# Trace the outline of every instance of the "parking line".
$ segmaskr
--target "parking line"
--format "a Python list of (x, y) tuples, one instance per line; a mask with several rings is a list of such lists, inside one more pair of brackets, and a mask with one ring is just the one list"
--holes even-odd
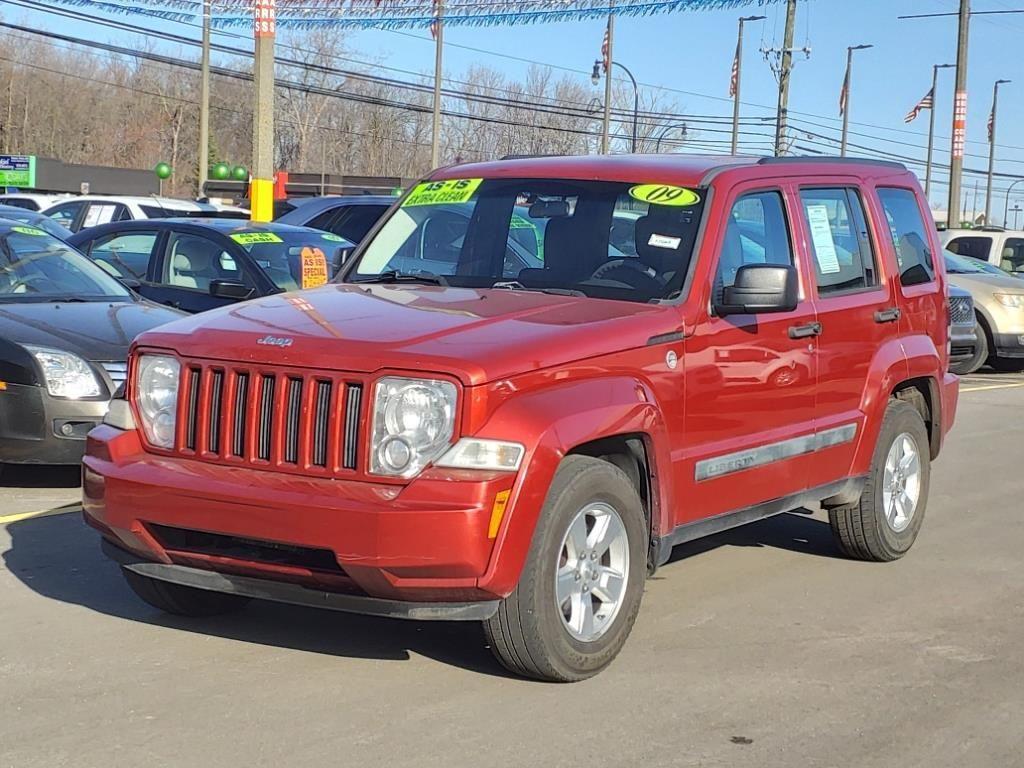
[(960, 392), (971, 392), (1005, 389), (1012, 388), (1019, 388), (1024, 387), (1024, 382), (1014, 383), (996, 384), (972, 387), (961, 387)]
[(0, 525), (3, 525), (49, 514), (56, 514), (76, 511), (80, 509), (79, 504), (75, 504), (54, 508), (0, 516)]

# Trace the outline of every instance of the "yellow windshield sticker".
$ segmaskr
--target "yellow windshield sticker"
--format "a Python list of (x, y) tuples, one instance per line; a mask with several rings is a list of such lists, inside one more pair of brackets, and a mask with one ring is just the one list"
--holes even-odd
[(239, 232), (231, 235), (231, 238), (236, 242), (242, 245), (250, 245), (272, 243), (279, 243), (283, 242), (279, 236), (272, 232)]
[(26, 235), (39, 236), (46, 236), (47, 234), (44, 230), (29, 226), (22, 226), (11, 226), (11, 231)]
[(692, 190), (686, 188), (661, 184), (645, 184), (632, 187), (629, 191), (630, 196), (637, 200), (655, 205), (683, 207), (697, 205), (700, 201), (700, 196)]
[(303, 289), (316, 287), (326, 284), (328, 280), (328, 273), (327, 262), (324, 252), (318, 247), (303, 247), (301, 251), (301, 285)]
[(322, 239), (329, 241), (336, 242), (345, 242), (345, 239), (343, 237), (330, 233), (326, 233), (321, 235)]
[(413, 189), (403, 203), (403, 207), (467, 202), (473, 195), (484, 179), (477, 178), (473, 179), (454, 179), (442, 181), (420, 183)]
[(532, 222), (525, 218), (514, 213), (510, 222), (510, 229), (532, 229), (536, 230), (536, 226)]

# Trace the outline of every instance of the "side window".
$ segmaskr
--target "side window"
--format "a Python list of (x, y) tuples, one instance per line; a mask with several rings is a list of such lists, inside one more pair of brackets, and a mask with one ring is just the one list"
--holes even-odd
[(915, 193), (909, 189), (893, 188), (880, 188), (877, 193), (884, 212), (892, 239), (900, 272), (901, 284), (905, 286), (927, 283), (934, 279), (935, 269), (928, 233)]
[(159, 233), (154, 231), (140, 232), (135, 232), (107, 235), (94, 241), (89, 254), (91, 259), (114, 276), (136, 280), (145, 280), (149, 261)]
[(974, 258), (984, 261), (989, 261), (992, 243), (992, 238), (981, 236), (966, 236), (952, 239), (946, 246), (948, 250), (955, 254), (967, 257)]
[(387, 206), (373, 205), (355, 205), (347, 208), (329, 227), (329, 231), (343, 237), (353, 243), (358, 244), (364, 239), (370, 230), (387, 210)]
[(82, 227), (87, 228), (120, 220), (120, 214), (124, 210), (124, 206), (113, 203), (108, 203), (94, 202), (89, 204), (84, 217)]
[(764, 264), (793, 265), (793, 258), (788, 229), (781, 194), (775, 191), (754, 193), (742, 196), (734, 203), (727, 222), (724, 241), (720, 255), (715, 279), (714, 302), (720, 302), (724, 288), (733, 286), (738, 268), (748, 264)]
[(336, 214), (337, 210), (332, 208), (319, 214), (305, 224), (305, 226), (320, 230), (327, 231), (329, 226)]
[(876, 263), (860, 199), (855, 189), (808, 189), (800, 191), (805, 219), (811, 239), (811, 247), (819, 295), (870, 288), (878, 284)]
[(1024, 239), (1020, 238), (1009, 237), (1005, 240), (1000, 257), (1000, 267), (1007, 272), (1020, 273), (1024, 273)]
[(250, 287), (255, 287), (254, 283), (231, 256), (217, 243), (203, 236), (183, 233), (172, 233), (163, 270), (163, 282), (170, 286), (208, 292), (212, 280), (228, 280), (241, 282)]
[(78, 215), (85, 203), (83, 202), (71, 202), (54, 207), (46, 215), (66, 229), (71, 230)]

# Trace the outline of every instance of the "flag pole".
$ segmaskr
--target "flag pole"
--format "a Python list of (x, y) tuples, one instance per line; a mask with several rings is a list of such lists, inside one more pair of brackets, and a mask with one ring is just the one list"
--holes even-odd
[(435, 0), (436, 16), (431, 26), (435, 40), (435, 65), (432, 116), (431, 169), (437, 168), (440, 164), (441, 115), (442, 103), (442, 95), (443, 39), (443, 0)]
[(601, 154), (608, 154), (610, 150), (610, 122), (612, 91), (612, 72), (614, 25), (614, 15), (609, 12), (607, 23), (606, 37), (607, 41), (607, 52), (602, 59), (605, 67), (605, 82), (604, 109), (602, 129)]
[(847, 60), (846, 71), (842, 88), (841, 99), (841, 110), (843, 119), (841, 139), (840, 156), (845, 157), (847, 152), (849, 117), (850, 85), (853, 47), (847, 47)]
[(730, 84), (730, 90), (734, 100), (733, 111), (733, 126), (732, 131), (731, 154), (735, 156), (738, 152), (738, 144), (740, 113), (740, 98), (743, 40), (744, 23), (748, 21), (757, 21), (765, 19), (765, 16), (749, 16), (739, 18), (737, 44)]
[(938, 69), (949, 65), (933, 65), (933, 77), (931, 91), (932, 105), (930, 110), (926, 165), (925, 178), (925, 196), (930, 207), (931, 203), (930, 198), (934, 139), (936, 94)]
[(991, 204), (994, 170), (996, 123), (999, 85), (1011, 82), (1009, 80), (999, 79), (994, 84), (992, 106), (989, 121), (989, 157), (985, 203), (985, 225), (990, 226)]

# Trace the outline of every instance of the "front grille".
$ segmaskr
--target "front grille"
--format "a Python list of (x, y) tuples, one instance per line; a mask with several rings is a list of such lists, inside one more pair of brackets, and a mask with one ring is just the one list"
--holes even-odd
[(949, 299), (950, 305), (950, 322), (955, 325), (968, 325), (973, 327), (975, 323), (972, 298), (966, 297), (954, 296)]
[(116, 391), (125, 382), (127, 375), (127, 363), (124, 361), (105, 361), (99, 363), (110, 379), (112, 383), (112, 391)]
[(294, 370), (278, 371), (204, 361), (184, 361), (179, 404), (177, 451), (184, 455), (213, 462), (248, 465), (318, 475), (331, 475), (357, 471), (360, 457), (363, 383), (343, 374), (325, 374)]

